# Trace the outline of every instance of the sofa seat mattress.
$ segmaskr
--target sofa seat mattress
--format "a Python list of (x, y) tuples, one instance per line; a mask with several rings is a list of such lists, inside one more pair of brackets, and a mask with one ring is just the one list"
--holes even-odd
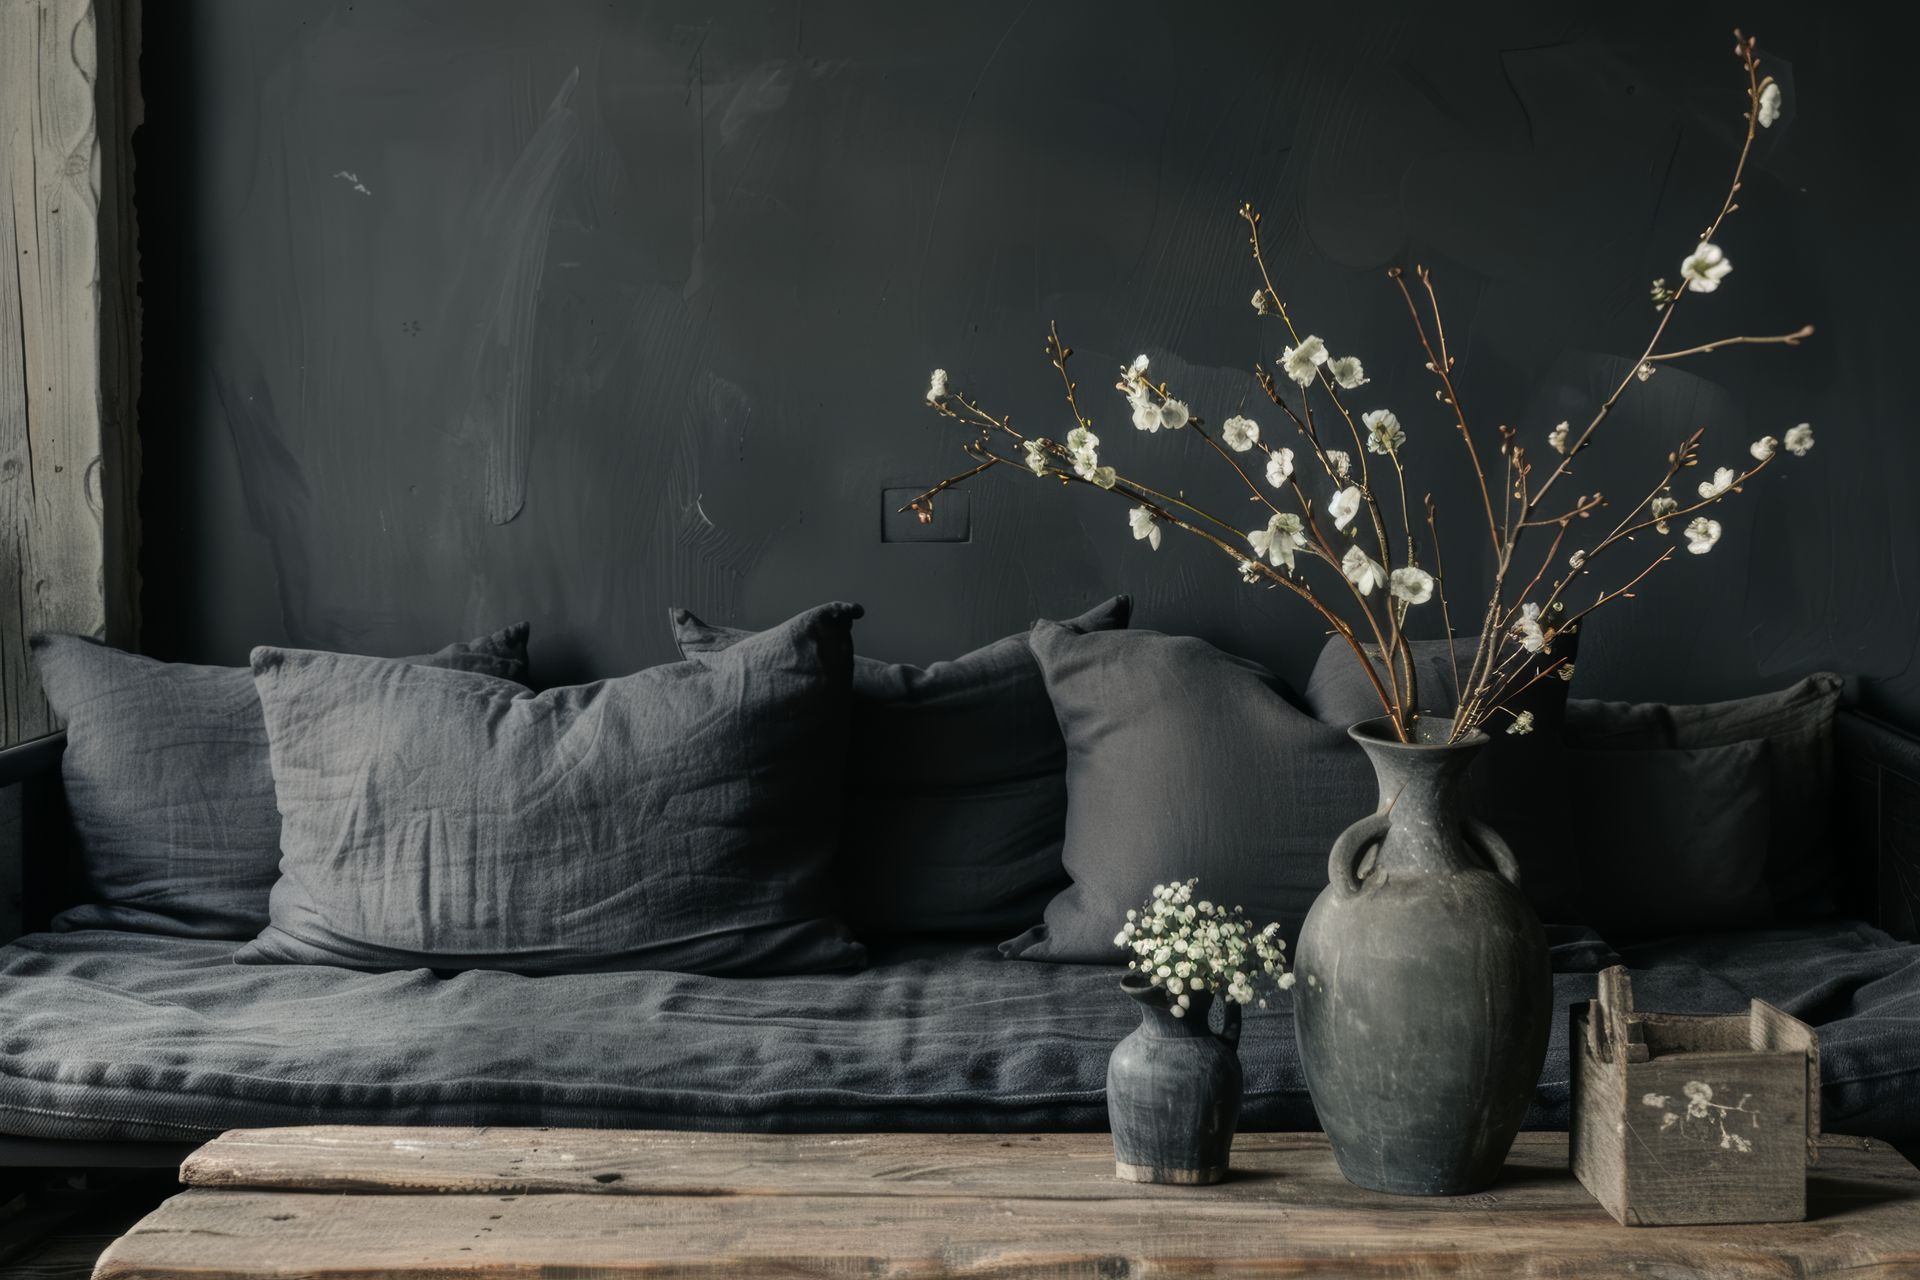
[[(323, 966), (236, 966), (236, 944), (99, 931), (30, 935), (0, 949), (0, 1130), (20, 1136), (111, 1140), (192, 1140), (234, 1127), (322, 1123), (661, 1127), (767, 1130), (1038, 1130), (1103, 1128), (1106, 1057), (1137, 1021), (1136, 1007), (1117, 990), (1118, 969), (1004, 960), (990, 944), (876, 948), (874, 965), (855, 975), (728, 979), (655, 972), (528, 977), (499, 972), (359, 972)], [(1920, 947), (1903, 946), (1862, 924), (1622, 946), (1640, 1008), (1735, 1012), (1756, 994), (1820, 1026), (1828, 1129), (1909, 1141), (1920, 1133)], [(1316, 1128), (1295, 1050), (1288, 1000), (1251, 1014), (1243, 1042), (1247, 1129)], [(1565, 1006), (1591, 996), (1597, 969), (1617, 956), (1597, 939), (1574, 937), (1557, 948), (1555, 1037), (1528, 1121), (1533, 1127), (1565, 1127), (1568, 1091)]]

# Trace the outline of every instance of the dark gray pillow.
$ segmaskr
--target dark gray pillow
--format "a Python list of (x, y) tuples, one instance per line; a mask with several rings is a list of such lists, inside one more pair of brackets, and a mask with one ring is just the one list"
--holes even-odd
[(1560, 847), (1572, 872), (1581, 920), (1613, 938), (1657, 933), (1762, 928), (1772, 923), (1774, 914), (1766, 860), (1770, 811), (1767, 746), (1758, 740), (1696, 749), (1566, 750), (1565, 766), (1578, 781), (1575, 804), (1562, 815)]
[(282, 876), (272, 891), (270, 927), (234, 956), (241, 963), (325, 963), (360, 968), (506, 969), (530, 974), (650, 968), (723, 975), (857, 968), (865, 952), (831, 916), (828, 866), (839, 836), (855, 605), (818, 607), (709, 659), (652, 668), (623, 678), (532, 693), (505, 680), (396, 662), (263, 647), (252, 654), (267, 726), (283, 830)]
[[(837, 869), (841, 915), (860, 935), (989, 933), (1003, 936), (1037, 922), (1047, 902), (1066, 882), (1060, 856), (1067, 812), (1065, 748), (1042, 677), (1023, 633), (927, 668), (855, 658), (844, 852)], [(671, 611), (675, 641), (687, 658), (720, 653), (753, 633), (707, 625), (682, 608)], [(1131, 602), (1122, 595), (1060, 625), (1074, 632), (1106, 631), (1126, 626)]]
[(1783, 914), (1814, 916), (1832, 911), (1836, 903), (1836, 869), (1832, 845), (1833, 723), (1844, 683), (1837, 675), (1819, 672), (1777, 692), (1710, 704), (1670, 705), (1573, 700), (1568, 704), (1566, 738), (1572, 746), (1606, 750), (1699, 749), (1764, 739), (1768, 769), (1769, 829), (1765, 857), (1773, 900)]
[(1258, 925), (1277, 920), (1291, 936), (1325, 883), (1328, 852), (1341, 830), (1375, 809), (1377, 790), (1371, 769), (1343, 726), (1324, 723), (1287, 703), (1272, 672), (1197, 639), (1136, 630), (1085, 634), (1042, 621), (1030, 639), (1066, 741), (1068, 806), (1063, 862), (1073, 882), (1047, 905), (1044, 923), (1002, 946), (1008, 956), (1032, 960), (1113, 963), (1120, 958), (1112, 940), (1128, 908), (1138, 907), (1154, 884), (1198, 875), (1207, 897), (1243, 906)]
[[(62, 779), (79, 845), (88, 903), (61, 914), (55, 929), (113, 928), (189, 937), (245, 940), (267, 926), (269, 893), (279, 873), (281, 826), (270, 767), (267, 734), (250, 669), (162, 662), (122, 652), (78, 636), (54, 634), (33, 637), (34, 662), (50, 705), (67, 727)], [(521, 681), (527, 676), (527, 625), (523, 623), (407, 661)]]

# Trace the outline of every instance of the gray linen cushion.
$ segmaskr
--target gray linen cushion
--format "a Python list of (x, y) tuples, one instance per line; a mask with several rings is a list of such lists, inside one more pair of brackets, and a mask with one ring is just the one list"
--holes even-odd
[(283, 875), (272, 891), (270, 926), (234, 956), (241, 963), (319, 963), (361, 968), (503, 969), (532, 974), (653, 968), (715, 974), (791, 972), (855, 968), (865, 953), (830, 916), (827, 870), (839, 833), (855, 605), (818, 607), (704, 662), (679, 662), (616, 679), (533, 693), (501, 679), (385, 661), (264, 647), (253, 651), (254, 675), (266, 719), (283, 828)]
[(1782, 913), (1805, 918), (1825, 914), (1836, 907), (1837, 871), (1831, 839), (1833, 824), (1833, 725), (1844, 682), (1836, 674), (1815, 673), (1780, 691), (1739, 699), (1695, 705), (1635, 704), (1574, 699), (1568, 705), (1567, 740), (1574, 746), (1608, 750), (1709, 748), (1756, 740), (1765, 741), (1770, 795), (1769, 836), (1765, 843), (1765, 859), (1773, 900)]
[(1277, 920), (1291, 936), (1325, 883), (1327, 854), (1340, 831), (1375, 808), (1376, 786), (1371, 769), (1342, 726), (1323, 723), (1287, 702), (1273, 673), (1195, 638), (1132, 630), (1082, 634), (1042, 621), (1030, 635), (1066, 743), (1068, 808), (1063, 862), (1073, 882), (1047, 905), (1044, 922), (1002, 946), (1006, 956), (1035, 960), (1116, 964), (1120, 955), (1112, 940), (1128, 908), (1139, 907), (1154, 884), (1196, 876), (1206, 897), (1244, 906), (1257, 925)]
[[(160, 662), (71, 635), (47, 634), (32, 638), (35, 665), (50, 705), (67, 727), (62, 777), (80, 853), (88, 903), (61, 914), (57, 929), (114, 928), (202, 938), (248, 939), (268, 923), (268, 896), (279, 873), (281, 825), (270, 767), (267, 733), (250, 669)], [(527, 625), (522, 623), (406, 661), (523, 681), (527, 672)]]
[(1579, 904), (1580, 921), (1612, 937), (1677, 932), (1693, 933), (1768, 927), (1774, 916), (1765, 855), (1770, 820), (1769, 771), (1766, 743), (1757, 741), (1694, 749), (1566, 750), (1563, 765), (1578, 782), (1575, 805), (1561, 815), (1559, 848), (1567, 860)]
[[(838, 878), (841, 915), (861, 936), (983, 933), (1002, 936), (1037, 922), (1048, 900), (1066, 883), (1061, 854), (1067, 814), (1066, 749), (1039, 669), (1023, 632), (926, 668), (855, 657), (848, 775), (850, 791)], [(683, 608), (671, 611), (676, 644), (690, 658), (721, 653), (754, 633), (708, 625)], [(1074, 633), (1125, 628), (1131, 601), (1120, 595), (1061, 625)]]

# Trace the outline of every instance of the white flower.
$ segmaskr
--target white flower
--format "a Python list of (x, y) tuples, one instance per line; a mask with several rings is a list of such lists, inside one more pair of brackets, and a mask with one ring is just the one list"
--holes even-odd
[(1338, 491), (1328, 500), (1327, 511), (1333, 517), (1337, 529), (1343, 529), (1358, 516), (1361, 505), (1360, 489), (1356, 486), (1350, 486)]
[(1425, 603), (1432, 597), (1434, 588), (1434, 577), (1417, 567), (1407, 566), (1393, 570), (1390, 576), (1392, 594), (1410, 605)]
[(1045, 447), (1037, 440), (1026, 440), (1023, 445), (1027, 467), (1038, 477), (1045, 477), (1049, 468), (1049, 454)]
[(1131, 387), (1137, 388), (1144, 380), (1149, 364), (1149, 358), (1143, 352), (1122, 370), (1122, 381)]
[(949, 395), (949, 375), (945, 369), (936, 368), (932, 371), (927, 398), (928, 404), (937, 404)]
[(1376, 586), (1385, 587), (1388, 577), (1381, 565), (1371, 559), (1362, 548), (1357, 545), (1349, 548), (1342, 560), (1341, 568), (1343, 573), (1354, 585), (1362, 596), (1368, 596)]
[(1586, 552), (1582, 549), (1576, 549), (1569, 557), (1569, 567), (1577, 570), (1583, 567), (1586, 561)]
[(1770, 82), (1762, 89), (1758, 103), (1757, 122), (1763, 128), (1771, 127), (1779, 118), (1782, 99), (1781, 91), (1777, 83)]
[(1285, 348), (1282, 359), (1283, 368), (1288, 377), (1298, 385), (1305, 387), (1311, 385), (1315, 379), (1318, 367), (1329, 359), (1324, 342), (1316, 336), (1309, 335), (1296, 346)]
[(1150, 433), (1157, 433), (1163, 424), (1161, 407), (1143, 387), (1130, 393), (1129, 402), (1132, 413), (1132, 423), (1136, 429)]
[(1306, 545), (1302, 522), (1299, 516), (1284, 511), (1273, 515), (1265, 529), (1250, 532), (1247, 537), (1257, 556), (1265, 557), (1274, 566), (1292, 569), (1295, 550)]
[(1567, 453), (1570, 445), (1570, 422), (1563, 421), (1550, 431), (1548, 438), (1548, 442), (1555, 452), (1563, 455)]
[(1404, 445), (1406, 437), (1395, 414), (1384, 408), (1363, 413), (1363, 421), (1368, 430), (1367, 449), (1377, 454), (1394, 454)]
[(1772, 458), (1778, 449), (1779, 441), (1771, 435), (1766, 435), (1757, 440), (1750, 445), (1750, 453), (1755, 459), (1763, 462)]
[(1532, 653), (1543, 652), (1547, 646), (1547, 638), (1540, 620), (1540, 606), (1530, 602), (1523, 605), (1521, 616), (1514, 624), (1513, 631), (1519, 637), (1523, 650)]
[(1344, 479), (1348, 476), (1351, 468), (1351, 458), (1347, 452), (1335, 449), (1330, 449), (1325, 452), (1326, 461), (1336, 478)]
[(1814, 432), (1809, 423), (1801, 423), (1789, 430), (1784, 439), (1784, 447), (1797, 457), (1806, 455), (1814, 445)]
[(1570, 682), (1574, 677), (1575, 664), (1571, 662), (1567, 662), (1562, 664), (1557, 670), (1558, 677), (1564, 682)]
[(1270, 451), (1266, 467), (1266, 478), (1268, 483), (1277, 488), (1284, 486), (1294, 472), (1294, 454), (1290, 448), (1283, 447)]
[(1259, 437), (1259, 428), (1256, 422), (1243, 416), (1236, 415), (1228, 418), (1222, 425), (1222, 437), (1226, 444), (1236, 452), (1245, 452), (1253, 448)]
[(1154, 514), (1145, 507), (1136, 507), (1128, 512), (1129, 525), (1135, 540), (1147, 540), (1151, 549), (1157, 551), (1161, 543), (1162, 532)]
[(1117, 474), (1114, 468), (1110, 466), (1099, 466), (1092, 469), (1084, 478), (1103, 490), (1111, 490), (1117, 482)]
[(1731, 489), (1737, 477), (1733, 469), (1728, 467), (1717, 468), (1713, 480), (1701, 482), (1698, 486), (1698, 492), (1702, 499), (1715, 499)]
[(1721, 523), (1702, 517), (1697, 517), (1685, 528), (1684, 533), (1688, 540), (1688, 551), (1695, 555), (1705, 554), (1710, 551), (1721, 536), (1722, 528)]
[(1663, 534), (1668, 532), (1667, 518), (1678, 509), (1679, 502), (1669, 495), (1659, 495), (1652, 499), (1649, 506), (1650, 513), (1655, 520), (1657, 530)]
[(1068, 449), (1076, 454), (1084, 451), (1091, 452), (1097, 450), (1100, 441), (1098, 436), (1085, 426), (1079, 426), (1069, 433), (1066, 441)]
[(1706, 293), (1715, 291), (1732, 269), (1732, 263), (1718, 246), (1702, 240), (1692, 254), (1683, 260), (1680, 271), (1688, 289), (1692, 291)]
[(1177, 430), (1187, 425), (1191, 417), (1189, 407), (1182, 401), (1170, 398), (1162, 402), (1161, 408), (1161, 424), (1169, 430)]
[(1355, 389), (1368, 382), (1360, 359), (1351, 355), (1330, 360), (1327, 366), (1328, 371), (1338, 385), (1344, 389)]
[(1655, 364), (1650, 361), (1644, 361), (1635, 369), (1635, 376), (1640, 382), (1645, 382), (1651, 379), (1657, 371)]
[(1268, 315), (1272, 309), (1271, 302), (1267, 290), (1263, 287), (1255, 290), (1251, 299), (1251, 305), (1257, 314)]
[(1251, 560), (1242, 560), (1237, 563), (1240, 575), (1244, 581), (1250, 584), (1255, 583), (1262, 577), (1258, 562)]
[(1525, 735), (1533, 732), (1534, 722), (1534, 712), (1527, 710), (1516, 714), (1512, 724), (1507, 728), (1507, 733), (1511, 735)]

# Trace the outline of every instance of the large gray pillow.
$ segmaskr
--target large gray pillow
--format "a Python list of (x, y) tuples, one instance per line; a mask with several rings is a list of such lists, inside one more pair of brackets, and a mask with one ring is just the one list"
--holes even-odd
[(270, 926), (234, 956), (240, 963), (326, 963), (361, 968), (502, 969), (534, 974), (595, 970), (667, 969), (716, 975), (857, 968), (865, 954), (832, 916), (827, 868), (838, 840), (856, 605), (819, 607), (701, 662), (680, 662), (617, 679), (532, 693), (503, 679), (392, 662), (265, 647), (253, 652), (254, 675), (266, 719), (283, 830), (282, 876), (272, 891)]
[(1377, 790), (1371, 768), (1341, 725), (1323, 723), (1287, 702), (1273, 673), (1197, 639), (1132, 630), (1087, 634), (1042, 621), (1030, 639), (1066, 741), (1068, 805), (1063, 863), (1073, 882), (1047, 905), (1044, 922), (1002, 946), (1005, 955), (1030, 960), (1114, 963), (1121, 958), (1112, 941), (1128, 909), (1139, 906), (1155, 883), (1197, 876), (1207, 897), (1244, 907), (1258, 925), (1277, 920), (1291, 936), (1326, 882), (1327, 854), (1340, 831), (1375, 808)]
[[(250, 939), (268, 924), (268, 895), (279, 873), (281, 822), (276, 806), (266, 730), (250, 669), (160, 662), (71, 635), (49, 634), (32, 638), (35, 665), (50, 706), (66, 723), (67, 745), (61, 764), (64, 786), (80, 851), (88, 902), (63, 913), (53, 924), (56, 929), (112, 928), (200, 938)], [(527, 625), (522, 623), (406, 661), (523, 681), (527, 672)]]
[[(1002, 936), (1037, 923), (1048, 900), (1066, 883), (1061, 858), (1067, 811), (1065, 746), (1041, 675), (1024, 632), (925, 668), (855, 657), (848, 779), (850, 790), (841, 858), (836, 869), (842, 917), (862, 936), (984, 933)], [(675, 641), (687, 658), (720, 653), (754, 633), (708, 625), (683, 608), (672, 611)], [(1131, 601), (1120, 595), (1061, 625), (1075, 633), (1125, 628)]]
[(1832, 673), (1815, 673), (1780, 691), (1714, 703), (1677, 705), (1571, 700), (1567, 714), (1567, 739), (1574, 746), (1613, 751), (1713, 748), (1764, 740), (1770, 798), (1769, 836), (1764, 842), (1764, 858), (1774, 903), (1783, 914), (1805, 917), (1823, 914), (1835, 908), (1837, 870), (1832, 844), (1833, 724), (1844, 681)]

